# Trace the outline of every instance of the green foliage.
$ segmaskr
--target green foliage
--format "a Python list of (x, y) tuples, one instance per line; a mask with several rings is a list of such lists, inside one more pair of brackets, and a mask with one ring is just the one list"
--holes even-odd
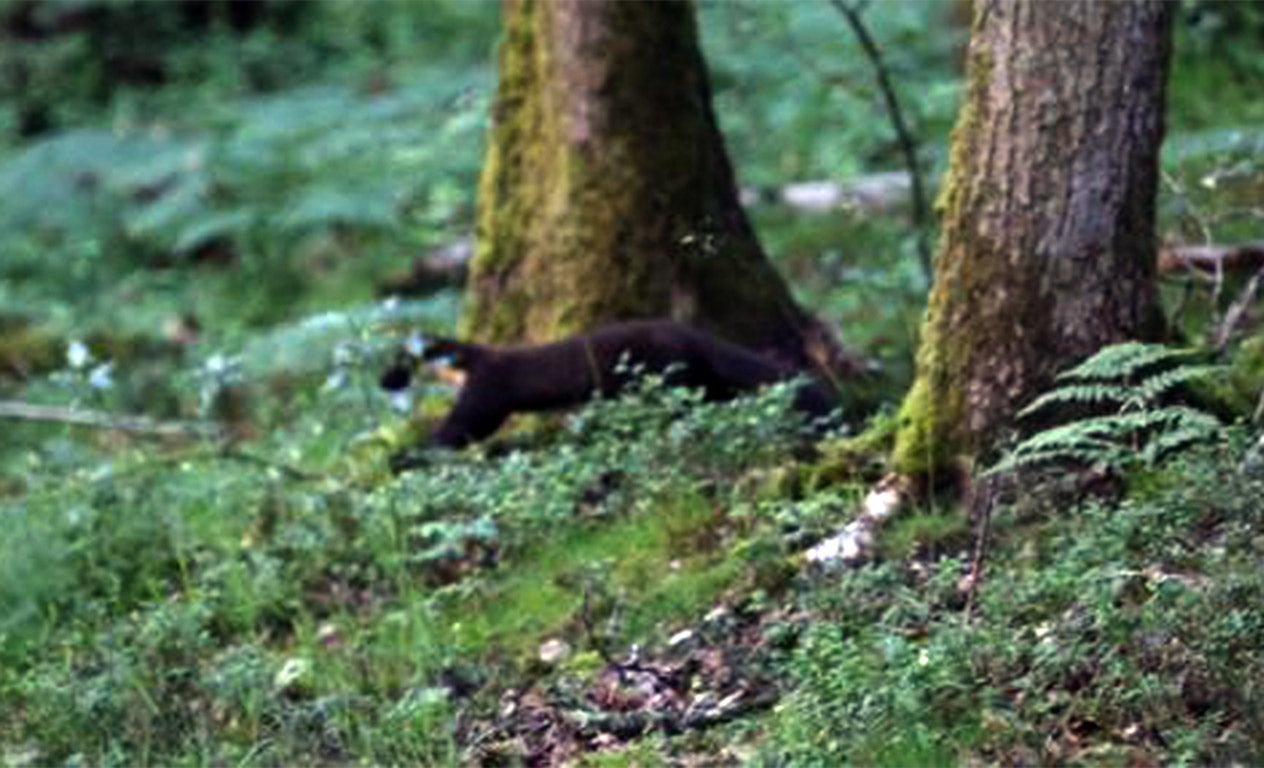
[(470, 65), (484, 62), (495, 35), (496, 9), (492, 4), (430, 0), (424, 3), (365, 4), (333, 2), (241, 4), (231, 0), (163, 5), (111, 0), (76, 0), (72, 2), (6, 3), (0, 10), (3, 39), (0, 122), (8, 133), (28, 135), (81, 125), (106, 111), (129, 123), (175, 117), (191, 107), (197, 112), (238, 97), (292, 88), (317, 79), (349, 81), (388, 80), (418, 59), (438, 58)]
[[(749, 2), (704, 2), (700, 7), (702, 37), (715, 86), (717, 112), (730, 148), (741, 161), (742, 178), (758, 187), (774, 187), (792, 181), (848, 177), (873, 168), (902, 168), (893, 131), (883, 115), (882, 97), (874, 85), (873, 74), (841, 15), (827, 3), (782, 4)], [(952, 24), (947, 4), (880, 3), (868, 5), (864, 17), (883, 51), (913, 130), (928, 141), (927, 147), (941, 147), (955, 116), (960, 85), (954, 73), (955, 51), (968, 31), (968, 24)], [(937, 28), (934, 36), (923, 34), (929, 23)]]
[[(90, 473), (69, 474), (0, 505), (8, 524), (0, 535), (0, 653), (0, 739), (34, 746), (42, 760), (174, 762), (255, 759), (283, 762), (361, 758), (384, 762), (453, 763), (455, 707), (443, 677), (455, 665), (499, 660), (507, 675), (520, 675), (541, 639), (559, 633), (574, 644), (616, 649), (703, 611), (747, 570), (747, 558), (726, 557), (733, 531), (718, 510), (734, 505), (750, 490), (735, 481), (743, 472), (782, 460), (800, 433), (784, 386), (732, 404), (699, 404), (697, 393), (667, 388), (651, 377), (621, 401), (597, 401), (575, 417), (550, 450), (489, 459), (472, 452), (376, 487), (358, 488), (336, 480), (305, 484), (262, 463), (229, 463), (213, 451), (157, 455), (147, 452)], [(302, 418), (255, 446), (303, 464), (328, 440), (346, 446), (367, 404), (316, 381)], [(246, 365), (246, 381), (266, 369)]]
[(1067, 413), (1090, 411), (1087, 415), (1041, 430), (1021, 442), (987, 473), (997, 473), (1040, 463), (1066, 461), (1126, 468), (1138, 465), (1151, 466), (1191, 443), (1209, 440), (1219, 434), (1222, 426), (1217, 418), (1195, 407), (1167, 402), (1186, 385), (1223, 371), (1222, 367), (1190, 362), (1199, 353), (1188, 350), (1174, 350), (1162, 345), (1129, 342), (1105, 347), (1075, 367), (1058, 375), (1059, 386), (1037, 398), (1017, 414), (1021, 418), (1053, 412), (1055, 421)]
[[(103, 312), (110, 312), (111, 283), (118, 272), (191, 258), (241, 261), (231, 273), (220, 278), (224, 293), (179, 294), (156, 274), (136, 274), (144, 286), (171, 296), (169, 307), (187, 300), (195, 314), (252, 322), (275, 321), (291, 313), (304, 283), (319, 285), (318, 264), (329, 259), (331, 249), (347, 248), (394, 260), (428, 242), (470, 207), (484, 102), (461, 94), (479, 78), (422, 80), (388, 93), (370, 96), (347, 88), (311, 88), (248, 103), (209, 134), (191, 135), (81, 130), (37, 143), (0, 166), (0, 192), (13, 201), (0, 218), (9, 256), (0, 261), (0, 273), (25, 280), (0, 294), (0, 307), (28, 311), (50, 298), (64, 302), (76, 292), (94, 295)], [(250, 284), (266, 286), (268, 292), (244, 291)]]
[[(796, 684), (776, 720), (776, 727), (765, 762), (772, 765), (909, 764), (951, 764), (959, 759), (954, 741), (969, 743), (978, 723), (971, 687), (962, 683), (970, 672), (961, 639), (945, 631), (926, 637), (916, 630), (937, 614), (905, 580), (898, 566), (887, 565), (844, 575), (841, 583), (820, 593), (828, 614), (812, 625), (788, 664)], [(953, 559), (939, 562), (939, 574), (951, 577), (961, 565)]]
[(1260, 689), (1255, 683), (1264, 665), (1258, 631), (1264, 626), (1264, 578), (1259, 569), (1264, 483), (1237, 470), (1243, 435), (1235, 435), (1231, 446), (1188, 451), (1149, 475), (1145, 489), (1116, 507), (1087, 506), (1075, 514), (1043, 519), (1038, 529), (998, 510), (985, 579), (978, 585), (973, 619), (961, 615), (963, 562), (942, 559), (925, 574), (896, 561), (846, 573), (807, 593), (802, 600), (817, 617), (787, 663), (796, 683), (778, 713), (762, 762), (769, 765), (942, 764), (974, 759), (990, 763), (1107, 762), (1257, 763), (1261, 758)]
[(966, 516), (954, 511), (945, 513), (919, 514), (901, 517), (892, 522), (882, 533), (880, 544), (883, 557), (894, 559), (905, 559), (918, 556), (936, 559), (942, 556), (968, 551), (970, 540), (970, 523)]
[[(1264, 76), (1264, 63), (1249, 51), (1264, 33), (1264, 16), (1256, 4), (1217, 0), (1188, 0), (1183, 3), (1176, 26), (1176, 52), (1169, 94), (1171, 120), (1177, 130), (1195, 129), (1236, 124), (1241, 126), (1258, 125), (1264, 114), (1258, 101), (1248, 96), (1252, 84)], [(1227, 104), (1234, 105), (1227, 115), (1223, 106)]]

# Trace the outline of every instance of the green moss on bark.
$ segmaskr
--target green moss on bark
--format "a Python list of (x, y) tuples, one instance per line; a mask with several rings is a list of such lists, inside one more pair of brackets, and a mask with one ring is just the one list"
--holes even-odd
[(767, 260), (737, 200), (736, 186), (710, 106), (709, 84), (698, 44), (692, 5), (685, 3), (594, 3), (583, 0), (515, 0), (505, 5), (505, 34), (500, 55), (501, 80), (493, 111), (493, 126), (480, 187), (476, 250), (461, 331), (470, 337), (493, 342), (542, 341), (626, 318), (666, 316), (708, 328), (736, 341), (784, 352), (788, 358), (805, 359), (805, 316)]
[[(902, 407), (893, 461), (898, 470), (920, 475), (971, 456), (985, 459), (1012, 427), (1013, 412), (1052, 380), (1055, 371), (1110, 342), (1150, 335), (1156, 313), (1153, 285), (1153, 199), (1162, 126), (1162, 82), (1169, 8), (1158, 3), (1042, 5), (1024, 0), (1012, 3), (983, 3), (974, 24), (968, 66), (969, 89), (954, 133), (949, 172), (937, 204), (945, 225), (919, 351), (916, 380)], [(1108, 112), (1095, 107), (1102, 102), (1117, 106)]]

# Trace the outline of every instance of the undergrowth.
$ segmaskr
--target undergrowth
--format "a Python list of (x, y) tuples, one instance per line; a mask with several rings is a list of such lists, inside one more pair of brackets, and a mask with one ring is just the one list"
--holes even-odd
[(960, 560), (939, 560), (927, 574), (896, 561), (844, 575), (828, 588), (811, 592), (806, 604), (819, 614), (788, 664), (797, 686), (779, 710), (775, 734), (762, 759), (767, 765), (949, 764), (975, 757), (1002, 763), (1105, 762), (1255, 763), (1263, 759), (1260, 675), (1264, 670), (1264, 651), (1258, 641), (1264, 625), (1264, 578), (1261, 569), (1262, 480), (1240, 473), (1241, 437), (1232, 444), (1202, 448), (1137, 477), (1133, 495), (1117, 506), (1086, 505), (1038, 523), (1002, 511), (994, 524), (999, 532), (971, 618), (963, 614), (957, 583), (964, 571)]
[[(580, 412), (550, 450), (486, 458), (474, 451), (374, 488), (358, 488), (332, 476), (316, 482), (291, 478), (266, 465), (242, 466), (210, 454), (174, 453), (168, 461), (151, 455), (72, 477), (2, 505), (0, 644), (0, 741), (32, 751), (38, 762), (341, 761), (356, 755), (377, 761), (443, 764), (456, 760), (454, 712), (472, 705), (454, 698), (452, 675), (497, 676), (501, 686), (525, 672), (538, 642), (559, 634), (581, 648), (617, 649), (704, 611), (750, 567), (729, 549), (767, 523), (742, 515), (758, 506), (756, 489), (735, 481), (751, 470), (785, 460), (788, 447), (801, 439), (786, 386), (732, 404), (699, 404), (696, 393), (665, 388), (652, 377), (622, 400), (597, 402)], [(774, 515), (784, 526), (814, 524), (791, 506)]]

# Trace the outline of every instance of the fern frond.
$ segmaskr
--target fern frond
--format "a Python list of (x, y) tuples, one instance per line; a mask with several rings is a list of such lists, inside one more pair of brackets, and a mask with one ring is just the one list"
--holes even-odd
[(1050, 405), (1087, 404), (1114, 403), (1122, 406), (1137, 396), (1136, 388), (1121, 385), (1100, 383), (1070, 384), (1044, 393), (1017, 413), (1018, 418), (1025, 418)]
[(1226, 366), (1216, 365), (1186, 365), (1167, 370), (1161, 371), (1147, 377), (1138, 383), (1138, 388), (1145, 399), (1152, 402), (1179, 386), (1188, 382), (1207, 378), (1211, 376), (1224, 374), (1227, 370)]
[(1207, 433), (1218, 433), (1223, 426), (1219, 419), (1208, 413), (1192, 407), (1183, 405), (1172, 405), (1153, 412), (1161, 417), (1165, 424), (1186, 429), (1202, 430)]
[(1218, 429), (1206, 429), (1189, 426), (1158, 434), (1144, 445), (1141, 452), (1141, 459), (1148, 465), (1152, 465), (1173, 452), (1199, 442), (1205, 441), (1214, 437), (1218, 433)]
[(1214, 416), (1187, 406), (1174, 405), (1158, 408), (1126, 412), (1082, 419), (1062, 426), (1069, 428), (1073, 427), (1085, 434), (1116, 439), (1127, 439), (1138, 433), (1180, 427), (1218, 429), (1220, 424)]
[[(1159, 345), (1131, 342), (1106, 348), (1056, 378), (1067, 383), (1041, 395), (1017, 414), (1021, 418), (1053, 405), (1115, 406), (1115, 412), (1078, 418), (1041, 431), (1024, 440), (985, 475), (1037, 464), (1060, 461), (1127, 467), (1141, 463), (1152, 464), (1175, 451), (1194, 443), (1214, 438), (1220, 433), (1221, 423), (1212, 415), (1188, 405), (1159, 405), (1159, 401), (1182, 384), (1223, 372), (1223, 367), (1188, 363), (1198, 350), (1175, 350)], [(1144, 378), (1134, 384), (1128, 381), (1144, 371)]]
[(1086, 465), (1104, 464), (1112, 466), (1120, 464), (1127, 460), (1130, 454), (1117, 446), (1109, 446), (1107, 450), (1090, 449), (1065, 446), (1043, 451), (1015, 453), (1009, 455), (983, 473), (986, 476), (1044, 464), (1071, 463)]
[(1136, 342), (1126, 342), (1105, 347), (1079, 364), (1057, 376), (1057, 381), (1091, 380), (1095, 379), (1112, 380), (1128, 379), (1138, 371), (1162, 363), (1177, 363), (1197, 354), (1197, 350), (1177, 350), (1164, 345)]
[(177, 233), (173, 247), (176, 253), (189, 253), (198, 247), (218, 238), (230, 238), (248, 229), (256, 219), (250, 210), (237, 209), (218, 212), (211, 212), (194, 217)]

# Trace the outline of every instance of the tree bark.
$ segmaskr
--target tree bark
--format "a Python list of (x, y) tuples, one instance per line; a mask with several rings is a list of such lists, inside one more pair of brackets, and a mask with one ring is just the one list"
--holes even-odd
[(1131, 338), (1155, 339), (1163, 330), (1156, 297), (1154, 221), (1172, 7), (1161, 0), (1045, 2), (1034, 0), (979, 0), (969, 48), (967, 97), (954, 132), (950, 167), (940, 199), (943, 233), (918, 356), (917, 378), (904, 403), (894, 457), (897, 469), (920, 474), (963, 457), (985, 456), (1005, 433), (1015, 410), (1052, 381), (1054, 373), (1105, 345)]
[(708, 77), (698, 43), (693, 6), (686, 2), (623, 2), (588, 0), (506, 0), (503, 7), (505, 34), (500, 53), (500, 78), (489, 145), (480, 185), (476, 251), (471, 270), (462, 330), (468, 337), (489, 342), (546, 341), (617, 320), (668, 316), (801, 364), (838, 353), (831, 336), (795, 303), (785, 283), (770, 265), (738, 201), (735, 180), (712, 109)]

